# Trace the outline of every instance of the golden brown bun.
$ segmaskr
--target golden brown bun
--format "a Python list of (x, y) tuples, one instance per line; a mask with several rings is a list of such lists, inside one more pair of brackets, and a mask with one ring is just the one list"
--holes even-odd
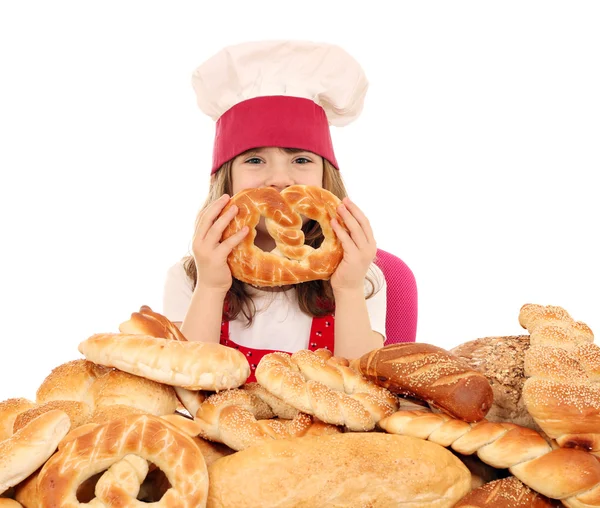
[(114, 405), (127, 405), (156, 416), (160, 416), (173, 413), (176, 409), (178, 402), (173, 387), (117, 370), (112, 370), (96, 380), (91, 387), (90, 394), (93, 399), (96, 408)]
[(493, 403), (493, 392), (490, 383), (483, 374), (471, 368), (456, 356), (441, 348), (426, 343), (401, 343), (383, 347), (362, 356), (359, 362), (360, 372), (373, 382), (388, 389), (392, 392), (422, 399), (458, 418), (471, 422), (482, 421)]
[(34, 402), (24, 398), (13, 398), (0, 402), (0, 442), (10, 437), (14, 432), (14, 423), (19, 414), (36, 406)]
[[(245, 226), (249, 226), (249, 232), (245, 237), (230, 253), (228, 261), (233, 277), (241, 281), (257, 286), (278, 286), (298, 283), (320, 279), (329, 279), (343, 257), (343, 247), (331, 227), (331, 219), (335, 218), (342, 227), (346, 228), (344, 221), (337, 212), (337, 208), (341, 202), (333, 193), (321, 188), (302, 185), (293, 185), (280, 192), (272, 188), (247, 189), (235, 194), (224, 208), (220, 215), (225, 214), (232, 205), (238, 206), (238, 212), (223, 233), (222, 241), (239, 231)], [(301, 215), (314, 220), (320, 224), (324, 239), (319, 248), (315, 249), (305, 244)], [(267, 229), (276, 242), (276, 252), (265, 252), (254, 245), (256, 234), (255, 227), (263, 215)]]
[[(154, 337), (182, 341), (187, 341), (176, 325), (163, 315), (155, 312), (148, 306), (142, 306), (139, 312), (132, 313), (130, 319), (120, 324), (119, 329), (121, 333), (128, 334), (135, 334), (148, 335)], [(195, 415), (201, 403), (205, 400), (206, 396), (204, 392), (188, 390), (175, 385), (174, 390), (180, 402), (183, 406), (191, 415)]]
[(525, 353), (529, 348), (529, 335), (519, 336), (501, 336), (480, 338), (462, 344), (449, 351), (459, 358), (472, 368), (480, 372), (488, 379), (493, 391), (493, 402), (489, 411), (485, 416), (486, 420), (496, 422), (510, 422), (523, 426), (539, 430), (532, 417), (527, 411), (522, 394), (523, 386), (526, 378), (524, 370), (524, 361)]
[(456, 504), (456, 508), (550, 508), (562, 506), (562, 502), (550, 499), (532, 490), (515, 477), (511, 476), (506, 478), (496, 480), (486, 484), (468, 494)]
[(106, 367), (101, 366), (84, 359), (79, 359), (62, 364), (52, 370), (50, 374), (46, 377), (38, 389), (36, 395), (36, 403), (41, 404), (53, 400), (73, 400), (87, 403), (89, 406), (93, 407), (93, 402), (89, 394), (89, 390), (92, 384), (96, 379), (109, 371)]
[(363, 433), (351, 433), (279, 440), (260, 446), (252, 447), (216, 461), (209, 468), (210, 483), (207, 507), (231, 508), (243, 506), (247, 508), (273, 506), (284, 507), (353, 506), (402, 506), (435, 508), (452, 506), (470, 490), (470, 472), (454, 455), (443, 448), (427, 441), (375, 432)]
[(215, 391), (242, 386), (251, 372), (246, 357), (238, 350), (217, 344), (211, 343), (176, 341), (135, 334), (110, 334), (96, 334), (79, 344), (79, 350), (86, 358), (95, 363), (116, 368), (123, 371), (161, 383), (187, 388)]
[(85, 423), (89, 418), (92, 412), (90, 407), (84, 403), (70, 400), (66, 401), (58, 400), (53, 400), (34, 407), (19, 414), (15, 420), (13, 429), (14, 433), (42, 414), (52, 410), (60, 410), (67, 414), (70, 420), (71, 424), (70, 428), (73, 429)]
[(133, 415), (120, 419), (114, 420), (68, 442), (46, 462), (39, 475), (38, 488), (44, 506), (77, 506), (77, 490), (84, 480), (109, 468), (96, 485), (96, 498), (109, 506), (128, 506), (136, 496), (143, 479), (148, 472), (148, 462), (153, 463), (166, 474), (172, 485), (158, 506), (178, 506), (184, 508), (196, 508), (203, 505), (206, 499), (208, 477), (205, 463), (199, 449), (190, 437), (181, 432), (174, 430), (173, 426), (156, 417), (149, 415)]
[(24, 480), (43, 464), (55, 451), (59, 442), (68, 432), (70, 425), (69, 417), (63, 412), (59, 410), (52, 410), (42, 414), (17, 431), (9, 438), (0, 442), (0, 494)]
[(359, 373), (347, 366), (331, 361), (325, 361), (322, 356), (308, 350), (301, 350), (291, 355), (279, 352), (267, 354), (259, 362), (255, 373), (258, 383), (286, 403), (304, 413), (315, 416), (323, 422), (335, 425), (342, 425), (353, 431), (365, 431), (373, 429), (377, 421), (393, 412), (398, 406), (397, 399), (389, 391), (367, 380)]
[(600, 498), (596, 497), (600, 491), (600, 461), (592, 454), (576, 449), (554, 448), (555, 443), (550, 443), (539, 433), (531, 429), (508, 423), (498, 423), (483, 421), (475, 423), (467, 423), (444, 414), (436, 414), (425, 411), (399, 411), (380, 421), (379, 426), (389, 433), (426, 439), (442, 446), (451, 447), (454, 451), (465, 455), (476, 454), (483, 462), (499, 469), (506, 469), (530, 488), (550, 498), (562, 500), (566, 506), (588, 506), (583, 503), (593, 499), (600, 504)]

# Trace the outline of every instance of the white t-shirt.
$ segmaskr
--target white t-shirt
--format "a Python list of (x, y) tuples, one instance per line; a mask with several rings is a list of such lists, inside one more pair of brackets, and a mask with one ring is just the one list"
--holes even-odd
[[(236, 319), (229, 322), (229, 335), (231, 340), (242, 346), (255, 349), (278, 350), (292, 353), (302, 349), (308, 349), (312, 321), (312, 317), (302, 312), (299, 307), (296, 292), (292, 290), (275, 292), (264, 292), (253, 288), (253, 299), (257, 312), (253, 319), (252, 326), (248, 327), (244, 317), (241, 313)], [(164, 285), (162, 313), (172, 322), (182, 322), (187, 312), (193, 293), (191, 280), (186, 276), (183, 260), (169, 268)], [(375, 294), (366, 301), (372, 329), (385, 337), (386, 303), (386, 283), (383, 272), (373, 263), (368, 273), (369, 278), (374, 281)], [(370, 292), (371, 285), (365, 280), (365, 296)]]

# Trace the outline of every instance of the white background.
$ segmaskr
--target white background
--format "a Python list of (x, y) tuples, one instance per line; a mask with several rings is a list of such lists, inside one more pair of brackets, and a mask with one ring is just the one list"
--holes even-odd
[(309, 39), (340, 44), (361, 62), (371, 83), (363, 114), (353, 125), (333, 131), (334, 145), (350, 194), (371, 220), (380, 247), (399, 255), (414, 271), (419, 289), (418, 340), (448, 348), (482, 336), (519, 334), (518, 313), (524, 302), (559, 305), (600, 333), (600, 288), (597, 175), (600, 165), (600, 5), (596, 2), (513, 1), (495, 2), (342, 2), (305, 0), (301, 2), (130, 2), (1, 2), (0, 7), (0, 255), (1, 343), (0, 399), (21, 396), (34, 398), (37, 387), (55, 365), (80, 357), (77, 344), (96, 332), (112, 332), (144, 303), (160, 311), (164, 271), (188, 251), (195, 215), (207, 192), (214, 126), (197, 108), (190, 80), (193, 69), (225, 45), (259, 39)]

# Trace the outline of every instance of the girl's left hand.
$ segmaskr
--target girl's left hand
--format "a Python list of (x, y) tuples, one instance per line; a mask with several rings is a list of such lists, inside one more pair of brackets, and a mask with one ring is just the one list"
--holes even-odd
[(334, 293), (341, 290), (364, 290), (364, 281), (368, 270), (376, 255), (377, 248), (372, 229), (368, 220), (361, 210), (348, 198), (344, 198), (337, 210), (347, 227), (349, 234), (334, 218), (330, 224), (342, 245), (344, 251), (343, 258), (330, 280)]

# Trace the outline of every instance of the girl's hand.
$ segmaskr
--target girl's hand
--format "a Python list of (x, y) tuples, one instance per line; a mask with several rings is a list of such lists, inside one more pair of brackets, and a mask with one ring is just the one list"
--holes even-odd
[(206, 289), (226, 292), (230, 289), (232, 282), (231, 272), (227, 262), (227, 258), (233, 248), (241, 242), (248, 232), (248, 227), (243, 228), (235, 234), (221, 242), (222, 233), (238, 212), (237, 206), (232, 206), (222, 217), (218, 216), (231, 198), (226, 194), (199, 213), (196, 220), (196, 228), (193, 240), (192, 249), (197, 271), (197, 286)]
[(330, 280), (334, 293), (347, 290), (357, 290), (364, 291), (364, 281), (368, 270), (376, 255), (377, 247), (369, 221), (360, 209), (349, 198), (345, 198), (337, 210), (347, 226), (349, 233), (344, 230), (335, 219), (331, 221), (332, 228), (341, 242), (344, 251), (343, 258)]

